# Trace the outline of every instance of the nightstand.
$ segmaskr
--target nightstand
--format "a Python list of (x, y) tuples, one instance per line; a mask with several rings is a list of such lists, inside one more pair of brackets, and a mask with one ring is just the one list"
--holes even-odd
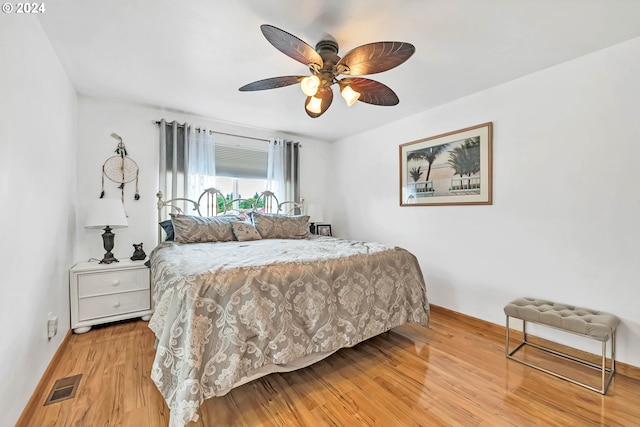
[(93, 325), (106, 323), (131, 318), (140, 317), (144, 320), (149, 320), (152, 314), (150, 281), (149, 268), (144, 265), (144, 261), (121, 260), (120, 262), (108, 264), (101, 264), (97, 262), (80, 262), (70, 269), (69, 275), (71, 316), (71, 327), (75, 333), (84, 333), (90, 330)]

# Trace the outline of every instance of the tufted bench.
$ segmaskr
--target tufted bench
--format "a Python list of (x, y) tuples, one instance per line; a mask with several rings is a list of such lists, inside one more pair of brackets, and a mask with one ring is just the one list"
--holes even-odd
[[(605, 394), (615, 371), (615, 332), (620, 320), (614, 315), (585, 308), (576, 307), (545, 300), (530, 298), (519, 298), (512, 301), (503, 308), (506, 315), (506, 357), (595, 391)], [(602, 361), (600, 365), (527, 341), (526, 322), (539, 324), (593, 339), (602, 342)], [(527, 345), (599, 370), (601, 374), (601, 387), (597, 388), (521, 359), (514, 356), (516, 352)], [(522, 330), (523, 338), (519, 345), (510, 351), (509, 324), (509, 318), (516, 318), (522, 320)], [(611, 343), (609, 368), (607, 365), (606, 348), (609, 339)]]

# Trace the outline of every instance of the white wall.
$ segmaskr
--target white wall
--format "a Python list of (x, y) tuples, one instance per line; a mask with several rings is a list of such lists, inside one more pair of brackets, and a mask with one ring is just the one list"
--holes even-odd
[[(303, 147), (301, 153), (301, 195), (310, 203), (324, 203), (328, 187), (327, 182), (330, 171), (328, 156), (330, 145), (321, 141), (304, 139), (274, 131), (242, 127), (209, 119), (171, 112), (155, 108), (80, 96), (78, 110), (78, 225), (79, 241), (78, 260), (101, 259), (104, 254), (100, 230), (83, 228), (87, 212), (92, 200), (98, 198), (101, 190), (101, 167), (105, 160), (113, 154), (118, 141), (109, 136), (114, 132), (122, 137), (130, 157), (137, 162), (140, 172), (139, 191), (141, 199), (134, 202), (134, 184), (125, 185), (125, 206), (128, 216), (129, 227), (115, 230), (115, 246), (113, 252), (116, 258), (129, 258), (133, 251), (132, 243), (143, 242), (147, 255), (155, 245), (157, 238), (157, 223), (156, 194), (158, 190), (158, 126), (152, 122), (164, 118), (168, 121), (177, 120), (181, 123), (186, 121), (199, 127), (209, 128), (216, 131), (257, 138), (284, 137), (302, 142)], [(107, 180), (105, 184), (105, 197), (120, 198), (120, 193), (116, 184)]]
[[(618, 360), (640, 367), (640, 285), (640, 200), (637, 175), (640, 162), (640, 83), (640, 38), (635, 39), (456, 101), (381, 128), (337, 142), (333, 148), (334, 170), (332, 188), (341, 189), (331, 212), (334, 234), (395, 244), (413, 251), (421, 262), (431, 303), (498, 324), (504, 324), (503, 305), (517, 296), (534, 296), (611, 312), (623, 320), (618, 333)], [(398, 145), (404, 143), (490, 121), (494, 122), (493, 153), (494, 203), (490, 206), (398, 207)], [(574, 339), (574, 344), (598, 353), (600, 345), (581, 344), (584, 340)]]
[[(2, 270), (2, 284), (0, 288), (0, 321), (1, 327), (0, 364), (0, 425), (14, 425), (33, 392), (69, 327), (68, 269), (75, 259), (76, 141), (76, 94), (36, 18), (25, 15), (2, 15), (0, 29), (0, 154), (0, 189), (2, 236), (0, 255)], [(59, 316), (58, 336), (47, 340), (47, 320), (49, 311)]]

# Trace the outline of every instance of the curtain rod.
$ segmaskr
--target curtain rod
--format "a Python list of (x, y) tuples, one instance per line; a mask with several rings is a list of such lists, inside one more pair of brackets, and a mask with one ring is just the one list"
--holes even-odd
[[(217, 134), (224, 135), (249, 139), (268, 142), (270, 141), (269, 139), (253, 137), (229, 133), (221, 132), (210, 130), (209, 131), (210, 134)], [(159, 125), (160, 125), (161, 121), (153, 121), (154, 124)], [(178, 122), (178, 127), (184, 128), (185, 124), (179, 124)], [(196, 130), (199, 131), (202, 129), (197, 127), (196, 126)], [(167, 122), (167, 124), (171, 123), (173, 122)]]

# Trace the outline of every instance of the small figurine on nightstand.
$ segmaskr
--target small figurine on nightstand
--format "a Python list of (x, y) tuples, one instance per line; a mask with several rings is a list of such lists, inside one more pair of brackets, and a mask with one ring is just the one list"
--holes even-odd
[(141, 244), (133, 244), (134, 249), (134, 253), (130, 259), (133, 260), (143, 260), (146, 258), (146, 254), (143, 250), (143, 243), (139, 243)]

